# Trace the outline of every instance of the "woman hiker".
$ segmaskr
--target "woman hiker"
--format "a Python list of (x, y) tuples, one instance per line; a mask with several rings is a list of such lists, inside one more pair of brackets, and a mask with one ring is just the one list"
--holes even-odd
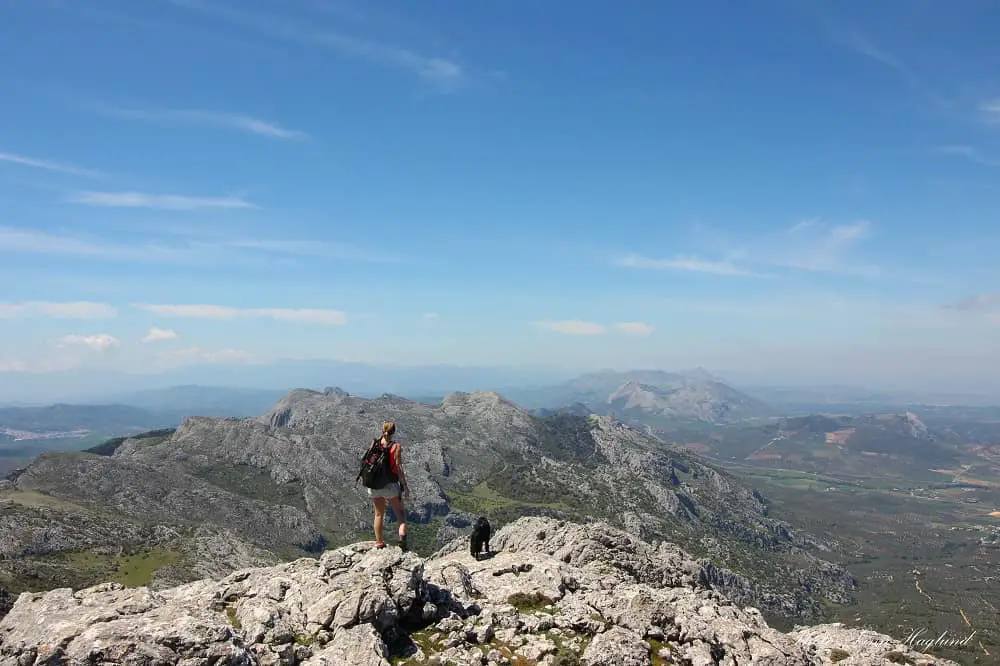
[(409, 492), (401, 457), (401, 450), (400, 443), (393, 440), (396, 428), (395, 424), (391, 422), (384, 422), (382, 428), (382, 436), (379, 443), (384, 448), (389, 446), (389, 456), (390, 470), (388, 483), (381, 488), (373, 489), (369, 487), (368, 492), (372, 499), (374, 510), (374, 529), (377, 548), (384, 548), (383, 527), (387, 500), (396, 518), (399, 523), (398, 534), (400, 548), (405, 552), (407, 548), (406, 537), (407, 527), (405, 510), (402, 499), (408, 496)]

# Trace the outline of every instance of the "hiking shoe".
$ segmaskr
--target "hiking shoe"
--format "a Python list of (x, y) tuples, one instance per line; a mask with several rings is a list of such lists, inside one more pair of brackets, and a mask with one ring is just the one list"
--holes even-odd
[(378, 541), (376, 544), (376, 548), (379, 549), (384, 549), (386, 546), (387, 545), (383, 542), (379, 543)]
[(407, 539), (406, 535), (402, 535), (404, 536), (399, 537), (399, 546), (403, 552), (407, 552)]

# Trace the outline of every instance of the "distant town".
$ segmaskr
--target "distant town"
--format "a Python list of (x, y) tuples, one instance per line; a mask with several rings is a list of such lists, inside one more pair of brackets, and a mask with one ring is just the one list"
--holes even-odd
[(16, 441), (55, 439), (82, 438), (90, 435), (92, 431), (85, 429), (79, 429), (67, 431), (39, 433), (28, 431), (10, 429), (0, 426), (0, 435), (10, 438)]

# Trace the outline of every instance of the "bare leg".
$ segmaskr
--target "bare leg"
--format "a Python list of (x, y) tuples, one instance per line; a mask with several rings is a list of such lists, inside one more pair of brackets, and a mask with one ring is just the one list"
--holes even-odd
[(400, 538), (406, 537), (407, 527), (405, 510), (401, 498), (396, 497), (394, 498), (389, 498), (389, 503), (392, 509), (396, 519), (399, 523), (398, 534)]
[(372, 499), (374, 510), (374, 531), (377, 544), (380, 545), (384, 543), (383, 532), (383, 523), (386, 507), (386, 499), (377, 497)]

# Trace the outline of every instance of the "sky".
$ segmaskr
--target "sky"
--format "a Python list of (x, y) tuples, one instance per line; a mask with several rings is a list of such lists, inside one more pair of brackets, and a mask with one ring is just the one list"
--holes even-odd
[(349, 0), (0, 0), (0, 382), (14, 389), (21, 381), (73, 371), (157, 373), (187, 369), (205, 379), (230, 366), (321, 359), (416, 365), (440, 363), (572, 370), (703, 367), (750, 382), (840, 382), (878, 387), (1000, 390), (1000, 6), (983, 0), (846, 3), (781, 0), (680, 3), (529, 3)]

